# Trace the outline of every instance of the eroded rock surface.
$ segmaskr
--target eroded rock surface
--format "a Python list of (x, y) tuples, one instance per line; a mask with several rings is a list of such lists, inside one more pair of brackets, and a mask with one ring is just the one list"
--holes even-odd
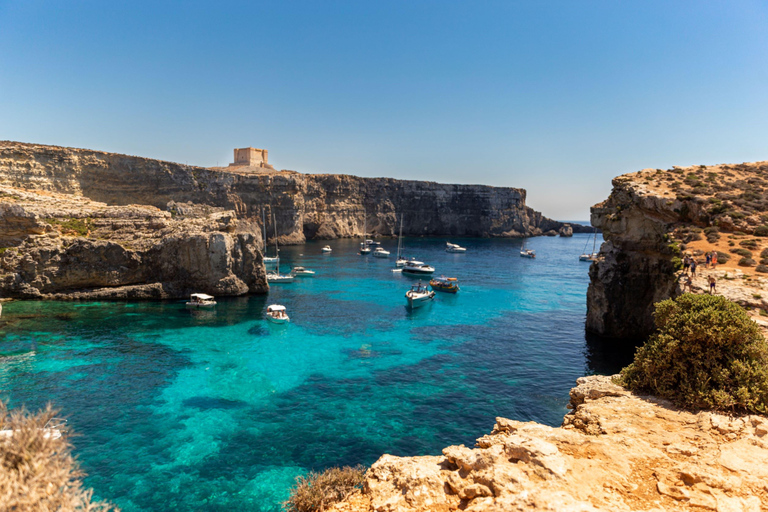
[(444, 449), (441, 456), (407, 457), (382, 456), (368, 471), (364, 490), (337, 506), (335, 510), (353, 512), (478, 511), (628, 511), (697, 510), (757, 512), (768, 507), (768, 418), (760, 416), (730, 416), (708, 412), (692, 413), (680, 410), (663, 400), (633, 394), (612, 382), (611, 377), (595, 376), (580, 378), (571, 393), (571, 411), (560, 428), (499, 418), (491, 433), (478, 439), (475, 447), (453, 446)]
[(185, 213), (170, 213), (151, 206), (136, 205), (112, 206), (67, 194), (28, 191), (0, 185), (0, 297), (66, 299), (157, 299), (186, 297), (191, 292), (205, 292), (215, 295), (237, 295), (267, 292), (267, 287), (260, 246), (259, 228), (238, 220), (234, 211), (180, 206)]

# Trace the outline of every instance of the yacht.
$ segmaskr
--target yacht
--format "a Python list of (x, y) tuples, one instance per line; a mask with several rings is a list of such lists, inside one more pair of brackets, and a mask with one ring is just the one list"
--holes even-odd
[(291, 274), (292, 274), (297, 277), (312, 277), (315, 275), (315, 271), (313, 271), (301, 266), (296, 266), (298, 267), (293, 267)]
[(431, 274), (435, 272), (435, 268), (426, 264), (423, 262), (415, 260), (407, 260), (402, 269), (403, 273), (415, 274), (419, 275), (426, 274)]
[(367, 228), (367, 219), (364, 215), (364, 226), (363, 235), (364, 241), (360, 243), (360, 247), (359, 254), (362, 255), (366, 255), (371, 253), (371, 248), (370, 250), (369, 242), (373, 242), (371, 240), (365, 239)]
[(289, 322), (290, 320), (286, 310), (285, 306), (274, 304), (276, 305), (269, 305), (267, 309), (266, 317), (268, 321), (279, 324), (283, 324)]
[(213, 296), (208, 295), (203, 293), (194, 293), (190, 295), (190, 299), (186, 304), (187, 307), (204, 308), (212, 308), (217, 304)]
[(280, 272), (269, 272), (266, 276), (268, 283), (278, 284), (285, 283), (293, 283), (295, 278), (294, 275), (288, 274), (289, 275), (283, 274), (278, 273)]
[(402, 255), (402, 238), (403, 220), (404, 216), (401, 214), (400, 232), (399, 230), (398, 245), (396, 263), (396, 268), (404, 267), (408, 259)]
[(526, 242), (524, 238), (523, 240), (522, 247), (521, 246), (520, 252), (520, 256), (522, 257), (534, 259), (536, 256), (535, 250), (531, 249), (527, 249), (525, 245)]
[(413, 285), (410, 290), (406, 292), (405, 296), (407, 300), (407, 304), (410, 308), (414, 308), (422, 306), (425, 303), (433, 299), (435, 295), (434, 291), (427, 289), (429, 288), (420, 281)]
[(442, 276), (440, 277), (431, 279), (429, 283), (432, 289), (436, 291), (440, 291), (450, 293), (456, 293), (460, 290), (457, 278), (453, 278)]
[(373, 256), (375, 257), (382, 258), (388, 258), (390, 254), (390, 252), (385, 250), (381, 247), (377, 247), (373, 252)]
[(364, 243), (360, 243), (360, 247), (359, 254), (364, 255), (370, 254), (372, 252), (370, 248)]
[(451, 253), (462, 253), (466, 252), (466, 248), (464, 248), (456, 244), (453, 244), (449, 242), (447, 242), (445, 251)]
[(330, 253), (332, 252), (332, 248), (328, 245), (325, 245), (321, 250), (322, 253)]
[(596, 227), (593, 232), (593, 251), (590, 253), (586, 253), (587, 246), (590, 238), (588, 238), (584, 248), (584, 252), (579, 256), (579, 261), (592, 262), (597, 260), (598, 253), (596, 250)]

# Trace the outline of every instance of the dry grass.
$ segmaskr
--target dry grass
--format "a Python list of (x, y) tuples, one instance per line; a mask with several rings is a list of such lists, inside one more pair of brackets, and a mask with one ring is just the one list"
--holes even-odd
[(330, 468), (320, 473), (311, 472), (306, 476), (297, 477), (296, 484), (291, 490), (290, 498), (283, 504), (283, 508), (289, 512), (319, 512), (324, 510), (328, 507), (343, 500), (362, 485), (364, 481), (365, 468), (361, 466), (356, 467)]
[(0, 430), (13, 431), (11, 436), (0, 435), (0, 511), (71, 512), (118, 510), (109, 504), (92, 500), (92, 491), (83, 488), (81, 479), (84, 475), (71, 454), (71, 446), (66, 431), (57, 439), (47, 426), (57, 413), (50, 406), (34, 414), (22, 409), (9, 412), (5, 404), (0, 401)]

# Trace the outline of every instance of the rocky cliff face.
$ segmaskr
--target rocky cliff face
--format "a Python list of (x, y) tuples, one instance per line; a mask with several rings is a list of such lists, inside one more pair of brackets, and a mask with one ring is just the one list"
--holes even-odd
[(217, 295), (236, 295), (265, 292), (267, 288), (260, 246), (259, 230), (236, 219), (235, 212), (175, 204), (175, 215), (150, 206), (109, 206), (82, 197), (46, 192), (32, 192), (0, 185), (0, 297), (70, 299), (158, 299), (187, 297), (190, 292), (205, 292)]
[[(739, 274), (740, 288), (748, 288), (749, 292), (731, 293), (729, 297), (748, 307), (768, 307), (742, 297), (761, 295), (758, 275), (768, 271), (768, 254), (756, 256), (768, 247), (768, 195), (768, 162), (746, 164), (707, 166), (667, 169), (648, 169), (614, 178), (612, 192), (608, 199), (592, 208), (591, 223), (603, 231), (604, 242), (598, 259), (590, 269), (590, 284), (587, 295), (587, 330), (610, 337), (625, 338), (644, 338), (653, 331), (653, 303), (682, 293), (680, 259), (685, 253), (696, 259), (699, 265), (698, 281), (710, 273), (718, 279), (732, 279)], [(705, 268), (705, 253), (720, 251), (719, 272)], [(742, 266), (743, 272), (736, 273), (735, 266)]]
[[(525, 190), (474, 185), (453, 185), (382, 178), (362, 178), (344, 175), (309, 175), (288, 171), (279, 172), (264, 170), (253, 172), (237, 168), (210, 169), (96, 151), (0, 141), (0, 184), (19, 188), (71, 194), (112, 205), (144, 204), (167, 210), (171, 201), (214, 206), (232, 210), (241, 219), (260, 221), (264, 208), (269, 218), (274, 213), (280, 243), (300, 243), (306, 240), (362, 236), (365, 224), (369, 235), (396, 235), (399, 228), (399, 215), (404, 215), (403, 234), (409, 236), (432, 235), (503, 237), (556, 234), (563, 224), (547, 218), (525, 206)], [(274, 233), (272, 222), (268, 221), (268, 238)], [(584, 228), (573, 226), (576, 231)]]
[(708, 412), (694, 414), (674, 408), (666, 401), (635, 395), (612, 383), (611, 377), (583, 377), (571, 392), (571, 411), (559, 428), (498, 418), (492, 432), (478, 439), (475, 447), (453, 446), (444, 449), (441, 456), (403, 457), (384, 455), (367, 471), (364, 490), (332, 508), (337, 512), (494, 511), (665, 511), (682, 510), (757, 511), (768, 508), (768, 419), (757, 416), (732, 417)]

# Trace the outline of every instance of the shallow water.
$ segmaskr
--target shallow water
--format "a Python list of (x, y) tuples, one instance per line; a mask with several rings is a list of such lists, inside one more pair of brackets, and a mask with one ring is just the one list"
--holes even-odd
[[(278, 510), (296, 475), (333, 465), (371, 464), (383, 453), (402, 455), (438, 454), (445, 445), (469, 444), (492, 428), (496, 416), (560, 425), (574, 380), (585, 373), (612, 373), (626, 363), (632, 352), (584, 335), (584, 316), (589, 264), (577, 261), (588, 235), (534, 238), (527, 244), (538, 251), (535, 261), (518, 257), (520, 240), (454, 239), (469, 250), (464, 254), (446, 254), (443, 239), (405, 239), (406, 253), (436, 266), (438, 274), (460, 277), (461, 291), (457, 296), (439, 293), (433, 303), (409, 312), (403, 295), (414, 279), (391, 271), (395, 261), (356, 255), (357, 240), (331, 240), (332, 254), (320, 254), (324, 242), (281, 248), (282, 268), (287, 271), (292, 263), (318, 271), (316, 277), (299, 279), (293, 284), (273, 285), (269, 296), (220, 299), (215, 311), (187, 311), (183, 302), (99, 303), (14, 302), (5, 305), (0, 327), (0, 398), (35, 409), (52, 400), (70, 418), (77, 454), (98, 497), (113, 501), (126, 511), (155, 510)], [(267, 304), (286, 304), (292, 323), (278, 327), (263, 320)], [(397, 241), (385, 240), (382, 245), (394, 252)]]

